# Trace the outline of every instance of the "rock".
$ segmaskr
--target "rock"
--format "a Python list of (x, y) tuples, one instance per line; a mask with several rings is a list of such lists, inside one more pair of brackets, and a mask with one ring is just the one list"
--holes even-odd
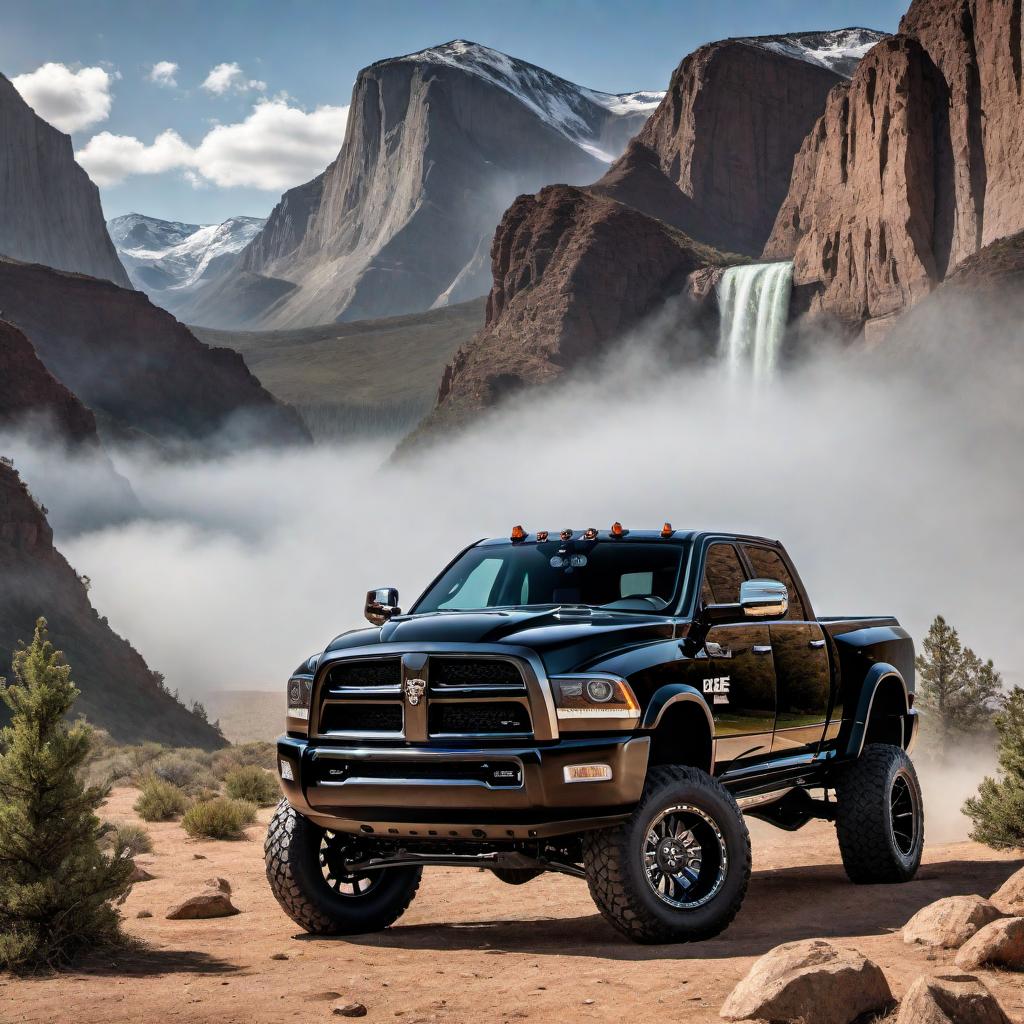
[(362, 1017), (367, 1015), (367, 1008), (364, 1004), (357, 1002), (344, 1002), (340, 1000), (332, 1006), (332, 1014), (346, 1017)]
[(107, 279), (127, 288), (130, 282), (115, 252), (104, 222), (98, 189), (75, 161), (71, 138), (39, 117), (6, 77), (0, 76), (0, 138), (3, 146), (0, 158), (0, 251), (14, 258)]
[[(844, 79), (839, 73), (772, 46), (769, 39), (730, 39), (708, 44), (688, 55), (674, 72), (666, 96), (623, 155), (591, 189), (684, 230), (689, 236), (724, 250), (758, 257), (771, 232), (776, 214), (786, 196), (795, 155), (824, 108), (830, 90)], [(880, 33), (867, 33), (866, 41), (882, 37)]]
[(775, 1021), (802, 1021), (806, 1024), (848, 1024), (865, 1013), (882, 1011), (895, 1001), (881, 968), (857, 952), (835, 947), (823, 939), (812, 939), (782, 945), (768, 952), (755, 962), (745, 978), (733, 989), (722, 1008), (721, 1016), (727, 1020), (765, 1019)]
[(618, 202), (579, 188), (557, 185), (517, 199), (507, 211), (495, 235), (491, 252), (494, 283), (488, 300), (485, 326), (470, 343), (460, 348), (442, 376), (436, 407), (417, 436), (458, 424), (526, 387), (549, 383), (568, 370), (596, 358), (662, 306), (670, 296), (678, 296), (682, 306), (664, 327), (678, 347), (681, 320), (698, 309), (689, 299), (692, 272), (707, 266), (724, 266), (730, 259), (662, 222)]
[(130, 883), (138, 883), (153, 880), (154, 876), (147, 871), (144, 867), (136, 864), (129, 878)]
[(966, 970), (974, 970), (986, 964), (1002, 966), (1017, 970), (1024, 969), (1024, 918), (1012, 917), (993, 921), (983, 927), (960, 948), (956, 957), (956, 965)]
[(208, 859), (206, 856), (198, 853), (193, 853), (193, 860), (204, 860)]
[(153, 913), (148, 910), (140, 910), (136, 915), (136, 919), (148, 919), (153, 917)]
[(214, 891), (208, 891), (191, 897), (167, 911), (166, 918), (173, 920), (188, 920), (232, 916), (239, 913), (232, 903), (230, 897), (225, 893)]
[(1010, 1024), (1009, 1019), (995, 998), (980, 980), (970, 975), (950, 975), (934, 977), (920, 977), (911, 986), (901, 1002), (895, 1024)]
[(271, 954), (270, 959), (276, 961), (285, 961), (289, 959), (289, 957), (286, 953), (277, 953)]
[[(1024, 914), (1024, 867), (1009, 877), (991, 897), (991, 902), (1005, 913), (1019, 913)], [(1021, 245), (1021, 254), (1024, 255), (1024, 245)]]
[(213, 877), (205, 880), (204, 885), (208, 888), (229, 895), (232, 893), (232, 888), (230, 883), (225, 879), (221, 877)]
[(943, 948), (958, 948), (983, 927), (1002, 916), (999, 908), (979, 895), (946, 897), (919, 910), (903, 928), (904, 943)]

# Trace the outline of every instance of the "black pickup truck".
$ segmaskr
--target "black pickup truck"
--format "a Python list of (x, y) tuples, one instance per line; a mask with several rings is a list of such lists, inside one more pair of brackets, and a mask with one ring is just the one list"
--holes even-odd
[(913, 642), (893, 617), (817, 618), (796, 570), (780, 542), (751, 536), (678, 530), (628, 531), (616, 522), (609, 531), (511, 532), (511, 537), (479, 541), (459, 553), (404, 615), (393, 588), (369, 592), (365, 611), (374, 628), (345, 633), (300, 665), (288, 683), (287, 733), (278, 740), (278, 767), (285, 796), (270, 825), (265, 848), (268, 879), (285, 912), (310, 933), (365, 933), (389, 926), (415, 897), (424, 865), (488, 867), (501, 881), (519, 885), (548, 870), (586, 879), (600, 912), (621, 932), (639, 942), (689, 941), (714, 936), (732, 921), (745, 895), (752, 863), (745, 813), (792, 831), (816, 817), (834, 821), (846, 874), (856, 883), (907, 882), (918, 869), (923, 845), (923, 804), (910, 752), (916, 733)]

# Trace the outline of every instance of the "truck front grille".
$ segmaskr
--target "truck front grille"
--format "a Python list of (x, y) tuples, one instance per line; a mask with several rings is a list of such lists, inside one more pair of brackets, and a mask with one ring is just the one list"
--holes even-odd
[(477, 782), (495, 788), (518, 787), (522, 782), (522, 767), (515, 761), (479, 761), (447, 760), (435, 763), (404, 760), (358, 759), (323, 758), (316, 763), (316, 780), (322, 784), (340, 784), (352, 781), (371, 780), (395, 781), (408, 780), (426, 782)]
[(401, 684), (401, 661), (396, 657), (383, 659), (341, 662), (331, 668), (328, 679), (328, 690), (339, 688), (393, 687), (397, 690)]
[(358, 703), (345, 701), (325, 704), (321, 715), (320, 730), (325, 733), (336, 732), (383, 732), (400, 734), (403, 726), (403, 710), (401, 705), (394, 703)]
[(531, 731), (529, 710), (521, 704), (512, 702), (483, 702), (459, 701), (455, 702), (432, 703), (429, 713), (429, 732), (433, 735), (496, 734), (511, 735), (529, 735)]
[(492, 658), (452, 657), (431, 657), (429, 663), (431, 684), (433, 688), (441, 689), (453, 687), (466, 688), (491, 687), (525, 690), (524, 682), (519, 669), (514, 662)]

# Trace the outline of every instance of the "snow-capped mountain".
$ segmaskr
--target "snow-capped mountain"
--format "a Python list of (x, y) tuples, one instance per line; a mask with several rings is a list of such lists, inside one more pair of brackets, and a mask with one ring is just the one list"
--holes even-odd
[(861, 27), (851, 27), (836, 30), (753, 37), (738, 40), (827, 68), (847, 78), (851, 77), (859, 61), (878, 42), (887, 37), (886, 33)]
[(197, 287), (221, 275), (235, 262), (239, 253), (263, 227), (265, 219), (251, 217), (234, 217), (220, 224), (202, 225), (168, 221), (135, 213), (109, 220), (107, 229), (133, 284), (161, 305), (169, 306)]

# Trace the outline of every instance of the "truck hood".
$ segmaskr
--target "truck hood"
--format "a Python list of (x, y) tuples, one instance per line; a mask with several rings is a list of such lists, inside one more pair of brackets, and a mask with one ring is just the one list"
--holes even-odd
[(500, 609), (484, 611), (426, 613), (395, 618), (377, 630), (361, 630), (337, 638), (326, 650), (331, 652), (378, 643), (409, 645), (424, 643), (499, 644), (529, 648), (539, 654), (549, 674), (592, 667), (594, 663), (625, 648), (673, 638), (678, 622), (663, 616), (593, 610), (557, 609)]

